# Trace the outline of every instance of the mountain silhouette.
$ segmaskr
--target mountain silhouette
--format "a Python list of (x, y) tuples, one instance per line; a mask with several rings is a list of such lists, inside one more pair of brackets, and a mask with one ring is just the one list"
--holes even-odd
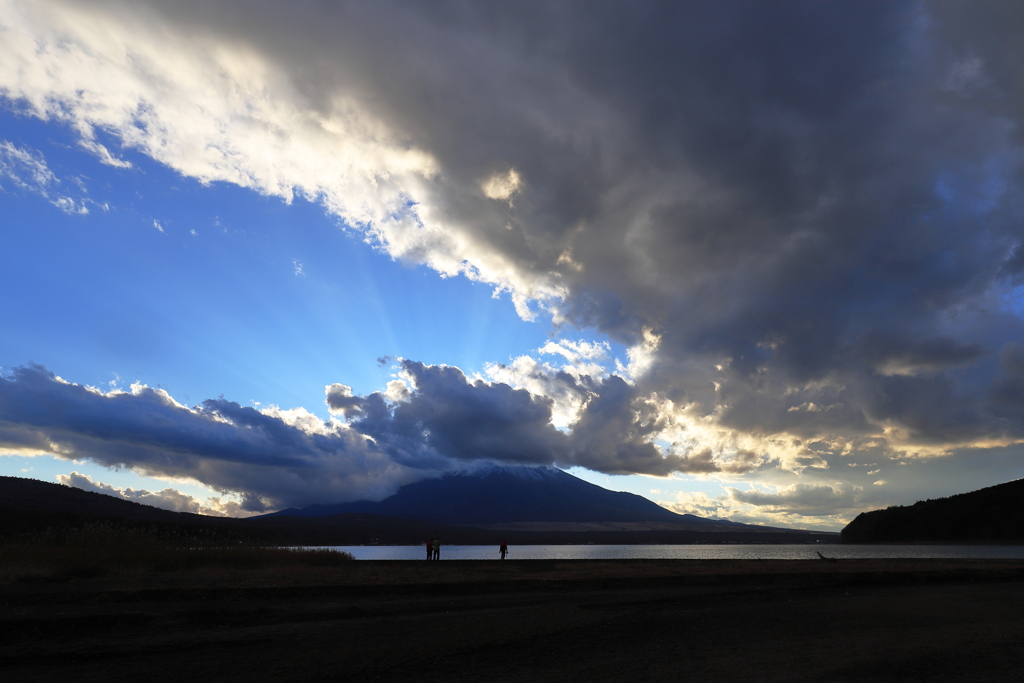
[(1020, 505), (1024, 497), (1024, 479), (948, 497), (921, 501), (909, 506), (893, 506), (860, 514), (841, 531), (842, 543), (938, 542), (1024, 542), (1024, 508)]
[(285, 509), (271, 515), (317, 517), (349, 513), (365, 513), (416, 519), (445, 524), (480, 525), (533, 522), (603, 523), (608, 522), (653, 522), (720, 525), (733, 523), (674, 513), (639, 495), (607, 490), (552, 467), (490, 466), (470, 471), (452, 472), (437, 478), (406, 485), (391, 497), (381, 501), (363, 501)]

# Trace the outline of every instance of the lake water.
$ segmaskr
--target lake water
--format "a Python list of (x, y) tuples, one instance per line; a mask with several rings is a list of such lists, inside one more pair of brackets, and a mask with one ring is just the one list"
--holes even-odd
[[(1001, 546), (916, 545), (847, 545), (829, 544), (807, 545), (738, 544), (734, 545), (543, 545), (509, 546), (508, 560), (569, 559), (745, 559), (818, 560), (818, 551), (830, 558), (851, 559), (950, 558), (988, 559), (992, 558), (1024, 559), (1024, 545)], [(351, 553), (358, 560), (425, 560), (425, 546), (337, 546), (333, 548)], [(441, 546), (441, 560), (499, 560), (498, 546)]]

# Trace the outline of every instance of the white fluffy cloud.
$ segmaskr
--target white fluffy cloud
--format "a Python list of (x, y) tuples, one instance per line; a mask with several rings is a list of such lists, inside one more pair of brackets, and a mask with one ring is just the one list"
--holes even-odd
[(238, 501), (216, 497), (208, 498), (205, 502), (170, 487), (157, 492), (152, 492), (144, 489), (120, 488), (94, 480), (89, 476), (74, 471), (69, 474), (56, 475), (57, 481), (64, 485), (114, 496), (134, 502), (177, 512), (183, 512), (213, 516), (223, 516), (238, 517), (253, 514), (243, 509)]

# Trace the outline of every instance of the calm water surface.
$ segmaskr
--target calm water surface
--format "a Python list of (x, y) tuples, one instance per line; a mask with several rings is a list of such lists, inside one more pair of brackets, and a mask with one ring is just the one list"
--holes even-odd
[[(568, 559), (760, 559), (817, 560), (819, 551), (828, 557), (847, 559), (949, 558), (963, 558), (982, 559), (991, 558), (1024, 559), (1024, 545), (1003, 546), (907, 545), (854, 545), (850, 546), (829, 544), (797, 545), (752, 544), (748, 545), (545, 545), (509, 546), (508, 560)], [(425, 560), (425, 547), (420, 546), (335, 546), (334, 548), (351, 553), (357, 560)], [(441, 546), (441, 559), (478, 560), (495, 560), (499, 558), (497, 546)]]

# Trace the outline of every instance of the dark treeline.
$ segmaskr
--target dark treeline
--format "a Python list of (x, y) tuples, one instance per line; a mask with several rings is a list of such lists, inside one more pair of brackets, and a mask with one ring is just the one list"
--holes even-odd
[(10, 541), (43, 534), (55, 539), (89, 528), (117, 529), (124, 533), (142, 532), (159, 537), (172, 544), (191, 545), (216, 545), (266, 542), (259, 534), (253, 534), (239, 524), (239, 520), (168, 511), (102, 494), (36, 480), (0, 476), (0, 540)]
[(841, 533), (843, 543), (962, 542), (1023, 542), (1024, 536), (1024, 480), (1018, 480), (972, 492), (918, 502), (910, 506), (896, 506), (859, 514)]

